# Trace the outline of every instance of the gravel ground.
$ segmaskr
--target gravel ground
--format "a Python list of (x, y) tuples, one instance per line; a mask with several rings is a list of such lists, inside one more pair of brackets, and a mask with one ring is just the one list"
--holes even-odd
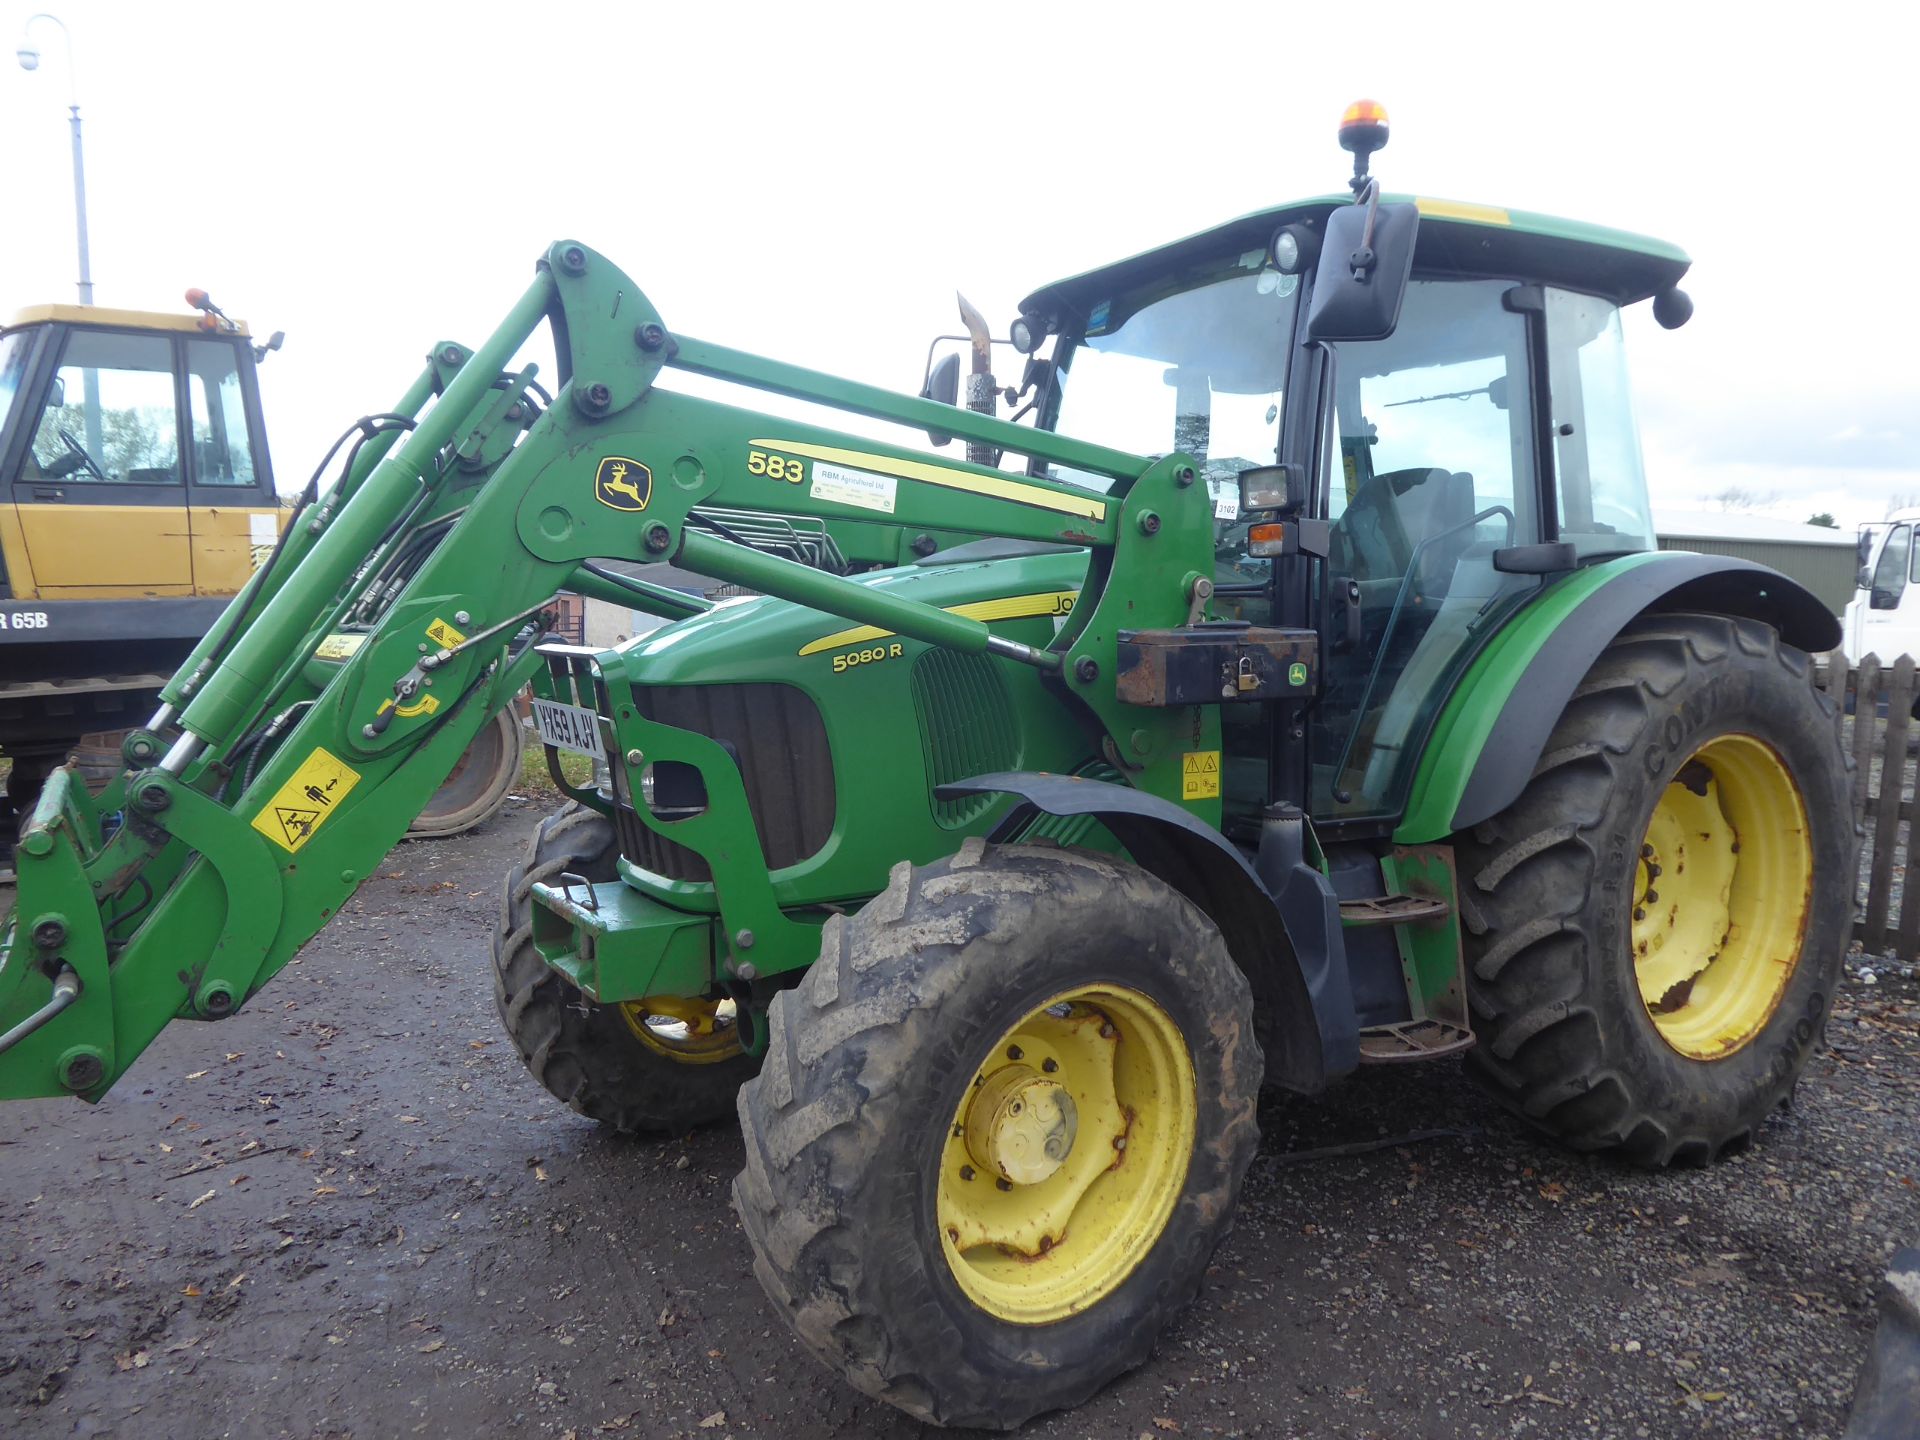
[[(327, 931), (247, 1011), (217, 1027), (174, 1025), (102, 1106), (36, 1101), (0, 1110), (0, 1432), (12, 1436), (405, 1436), (412, 1435), (901, 1437), (924, 1431), (822, 1371), (788, 1336), (755, 1285), (726, 1193), (741, 1147), (727, 1127), (655, 1144), (613, 1139), (549, 1099), (522, 1071), (493, 1017), (486, 952), (498, 883), (536, 814), (521, 804), (471, 837), (403, 845)], [(1369, 1070), (1320, 1099), (1269, 1106), (1239, 1220), (1196, 1307), (1166, 1333), (1153, 1361), (1079, 1410), (1032, 1425), (1033, 1436), (1837, 1436), (1871, 1331), (1877, 1281), (1894, 1246), (1919, 1240), (1920, 994), (1896, 972), (1863, 985), (1856, 961), (1794, 1106), (1765, 1128), (1754, 1148), (1711, 1169), (1652, 1176), (1544, 1146), (1487, 1102), (1455, 1063)]]

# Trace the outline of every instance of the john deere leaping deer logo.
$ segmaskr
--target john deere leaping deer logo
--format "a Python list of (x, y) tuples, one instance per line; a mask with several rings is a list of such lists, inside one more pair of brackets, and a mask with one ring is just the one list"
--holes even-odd
[(651, 477), (649, 468), (640, 462), (624, 457), (607, 457), (600, 462), (595, 478), (595, 496), (602, 503), (619, 511), (636, 512), (645, 510), (650, 497)]

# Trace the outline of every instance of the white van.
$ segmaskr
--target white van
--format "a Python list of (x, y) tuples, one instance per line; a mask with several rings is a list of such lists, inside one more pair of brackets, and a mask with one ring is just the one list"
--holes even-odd
[(1905, 653), (1920, 656), (1920, 545), (1915, 534), (1920, 531), (1920, 508), (1897, 510), (1886, 520), (1861, 525), (1858, 534), (1859, 570), (1856, 593), (1844, 612), (1843, 646), (1850, 662), (1856, 664), (1870, 653), (1889, 663)]

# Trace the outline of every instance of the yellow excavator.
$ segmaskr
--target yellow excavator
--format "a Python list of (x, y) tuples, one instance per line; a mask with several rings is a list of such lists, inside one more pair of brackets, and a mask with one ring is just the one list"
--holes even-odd
[[(255, 367), (284, 338), (278, 331), (261, 344), (198, 289), (186, 292), (192, 313), (162, 313), (65, 304), (32, 306), (0, 325), (0, 755), (10, 762), (0, 812), (0, 869), (10, 869), (13, 836), (51, 770), (71, 758), (102, 783), (121, 768), (121, 737), (150, 718), (162, 686), (273, 547), (288, 514), (275, 490)], [(498, 811), (519, 768), (520, 728), (510, 709), (485, 730), (416, 823), (412, 834), (456, 834)]]

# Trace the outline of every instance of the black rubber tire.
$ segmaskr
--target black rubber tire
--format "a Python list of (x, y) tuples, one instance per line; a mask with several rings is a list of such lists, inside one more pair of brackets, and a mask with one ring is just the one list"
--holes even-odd
[(507, 874), (492, 951), (497, 1008), (513, 1045), (535, 1080), (576, 1111), (622, 1133), (680, 1134), (732, 1114), (737, 1090), (759, 1068), (757, 1058), (744, 1053), (703, 1064), (684, 1063), (651, 1048), (636, 1036), (616, 1007), (594, 1003), (543, 961), (531, 941), (531, 887), (568, 871), (596, 884), (617, 879), (617, 843), (612, 823), (596, 812), (571, 802), (541, 822), (530, 841), (525, 861)]
[(428, 801), (407, 832), (408, 838), (444, 838), (462, 834), (477, 827), (500, 810), (521, 770), (524, 735), (513, 707), (509, 705), (484, 726), (441, 786)]
[[(1852, 922), (1859, 837), (1851, 803), (1851, 760), (1841, 745), (1836, 704), (1811, 686), (1812, 660), (1758, 621), (1675, 613), (1636, 621), (1603, 652), (1564, 711), (1521, 798), (1504, 813), (1456, 838), (1472, 1021), (1479, 1041), (1467, 1064), (1499, 1100), (1541, 1130), (1577, 1150), (1616, 1149), (1639, 1164), (1702, 1163), (1745, 1141), (1790, 1093), (1825, 1028)], [(1687, 1057), (1663, 1041), (1638, 992), (1629, 941), (1635, 863), (1655, 803), (1684, 762), (1708, 740), (1730, 731), (1753, 735), (1773, 746), (1797, 784), (1808, 812), (1814, 883), (1800, 957), (1770, 1019), (1744, 1047), (1709, 1061)]]
[[(1141, 869), (1090, 852), (1038, 846), (989, 847), (972, 838), (957, 855), (923, 868), (896, 865), (888, 888), (853, 917), (828, 921), (820, 960), (772, 1005), (766, 1068), (739, 1095), (746, 1167), (734, 1182), (734, 1200), (755, 1255), (755, 1272), (803, 1343), (858, 1388), (930, 1423), (1006, 1429), (1046, 1411), (1076, 1405), (1146, 1358), (1163, 1326), (1195, 1297), (1214, 1249), (1229, 1231), (1240, 1182), (1258, 1144), (1255, 1104), (1262, 1071), (1248, 985), (1211, 921), (1185, 898)], [(951, 1117), (986, 1053), (1015, 1022), (1064, 988), (1094, 981), (1121, 983), (1151, 996), (1182, 1030), (1194, 1064), (1199, 1110), (1185, 1189), (1154, 1247), (1108, 1296), (1068, 1319), (1045, 1325), (1013, 1325), (970, 1302), (948, 1268), (937, 1226), (937, 1167)]]

